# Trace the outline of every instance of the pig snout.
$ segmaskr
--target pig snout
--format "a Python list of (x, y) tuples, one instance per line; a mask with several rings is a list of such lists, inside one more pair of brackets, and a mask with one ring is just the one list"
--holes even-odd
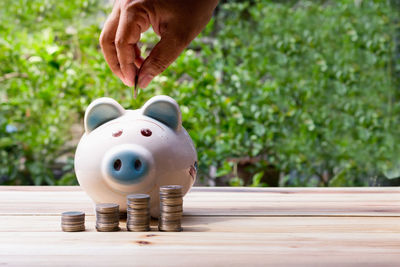
[(133, 184), (138, 183), (147, 175), (152, 164), (151, 156), (149, 155), (148, 151), (143, 148), (139, 146), (131, 145), (122, 145), (115, 147), (106, 154), (103, 161), (103, 170), (105, 174), (116, 182), (124, 184)]

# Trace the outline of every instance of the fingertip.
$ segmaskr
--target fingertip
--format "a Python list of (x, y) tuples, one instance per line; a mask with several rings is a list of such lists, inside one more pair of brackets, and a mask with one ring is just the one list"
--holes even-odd
[(122, 74), (123, 74), (124, 82), (127, 86), (132, 86), (134, 85), (134, 81), (136, 74), (137, 70), (135, 65), (132, 63), (126, 64), (126, 63), (120, 65)]
[(129, 86), (127, 80), (122, 76), (120, 77), (119, 77), (121, 81), (124, 85)]
[(140, 75), (138, 82), (139, 83), (139, 87), (142, 88), (146, 88), (152, 80), (155, 77), (149, 74), (142, 74), (144, 75)]
[(129, 80), (125, 78), (121, 81), (127, 86), (130, 87), (134, 86), (134, 82)]
[(130, 78), (125, 77), (125, 84), (130, 87), (134, 86), (134, 78), (128, 77)]

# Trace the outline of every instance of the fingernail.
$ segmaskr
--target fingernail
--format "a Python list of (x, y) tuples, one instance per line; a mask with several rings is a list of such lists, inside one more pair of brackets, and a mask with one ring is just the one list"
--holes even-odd
[(151, 82), (154, 77), (154, 76), (147, 74), (146, 75), (139, 77), (139, 87), (142, 88), (146, 88), (150, 82)]

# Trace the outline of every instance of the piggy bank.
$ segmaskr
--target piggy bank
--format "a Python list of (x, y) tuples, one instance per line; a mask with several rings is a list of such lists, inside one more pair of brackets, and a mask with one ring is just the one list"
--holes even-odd
[(100, 98), (92, 102), (87, 108), (84, 118), (84, 125), (85, 131), (77, 147), (75, 158), (75, 172), (80, 185), (92, 199), (96, 203), (119, 203), (121, 211), (126, 211), (127, 195), (134, 193), (144, 193), (150, 195), (150, 212), (152, 217), (159, 217), (159, 187), (165, 185), (181, 185), (185, 195), (193, 184), (196, 178), (197, 168), (197, 154), (192, 140), (182, 125), (182, 118), (180, 108), (175, 100), (167, 96), (155, 96), (146, 102), (142, 108), (135, 110), (126, 110), (117, 102), (110, 98)]

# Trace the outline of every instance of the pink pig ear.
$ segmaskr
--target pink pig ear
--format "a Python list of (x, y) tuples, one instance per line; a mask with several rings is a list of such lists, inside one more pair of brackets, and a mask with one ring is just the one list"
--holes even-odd
[(86, 133), (89, 133), (101, 125), (109, 121), (117, 118), (123, 115), (125, 112), (124, 108), (116, 101), (113, 99), (104, 97), (95, 100), (90, 104), (86, 110), (84, 118), (84, 124)]
[(142, 108), (143, 112), (142, 111), (143, 115), (150, 117), (161, 122), (174, 130), (179, 131), (182, 126), (182, 117), (181, 112), (179, 106), (176, 101), (172, 98), (168, 96), (162, 95), (152, 97), (152, 98), (146, 102)]

